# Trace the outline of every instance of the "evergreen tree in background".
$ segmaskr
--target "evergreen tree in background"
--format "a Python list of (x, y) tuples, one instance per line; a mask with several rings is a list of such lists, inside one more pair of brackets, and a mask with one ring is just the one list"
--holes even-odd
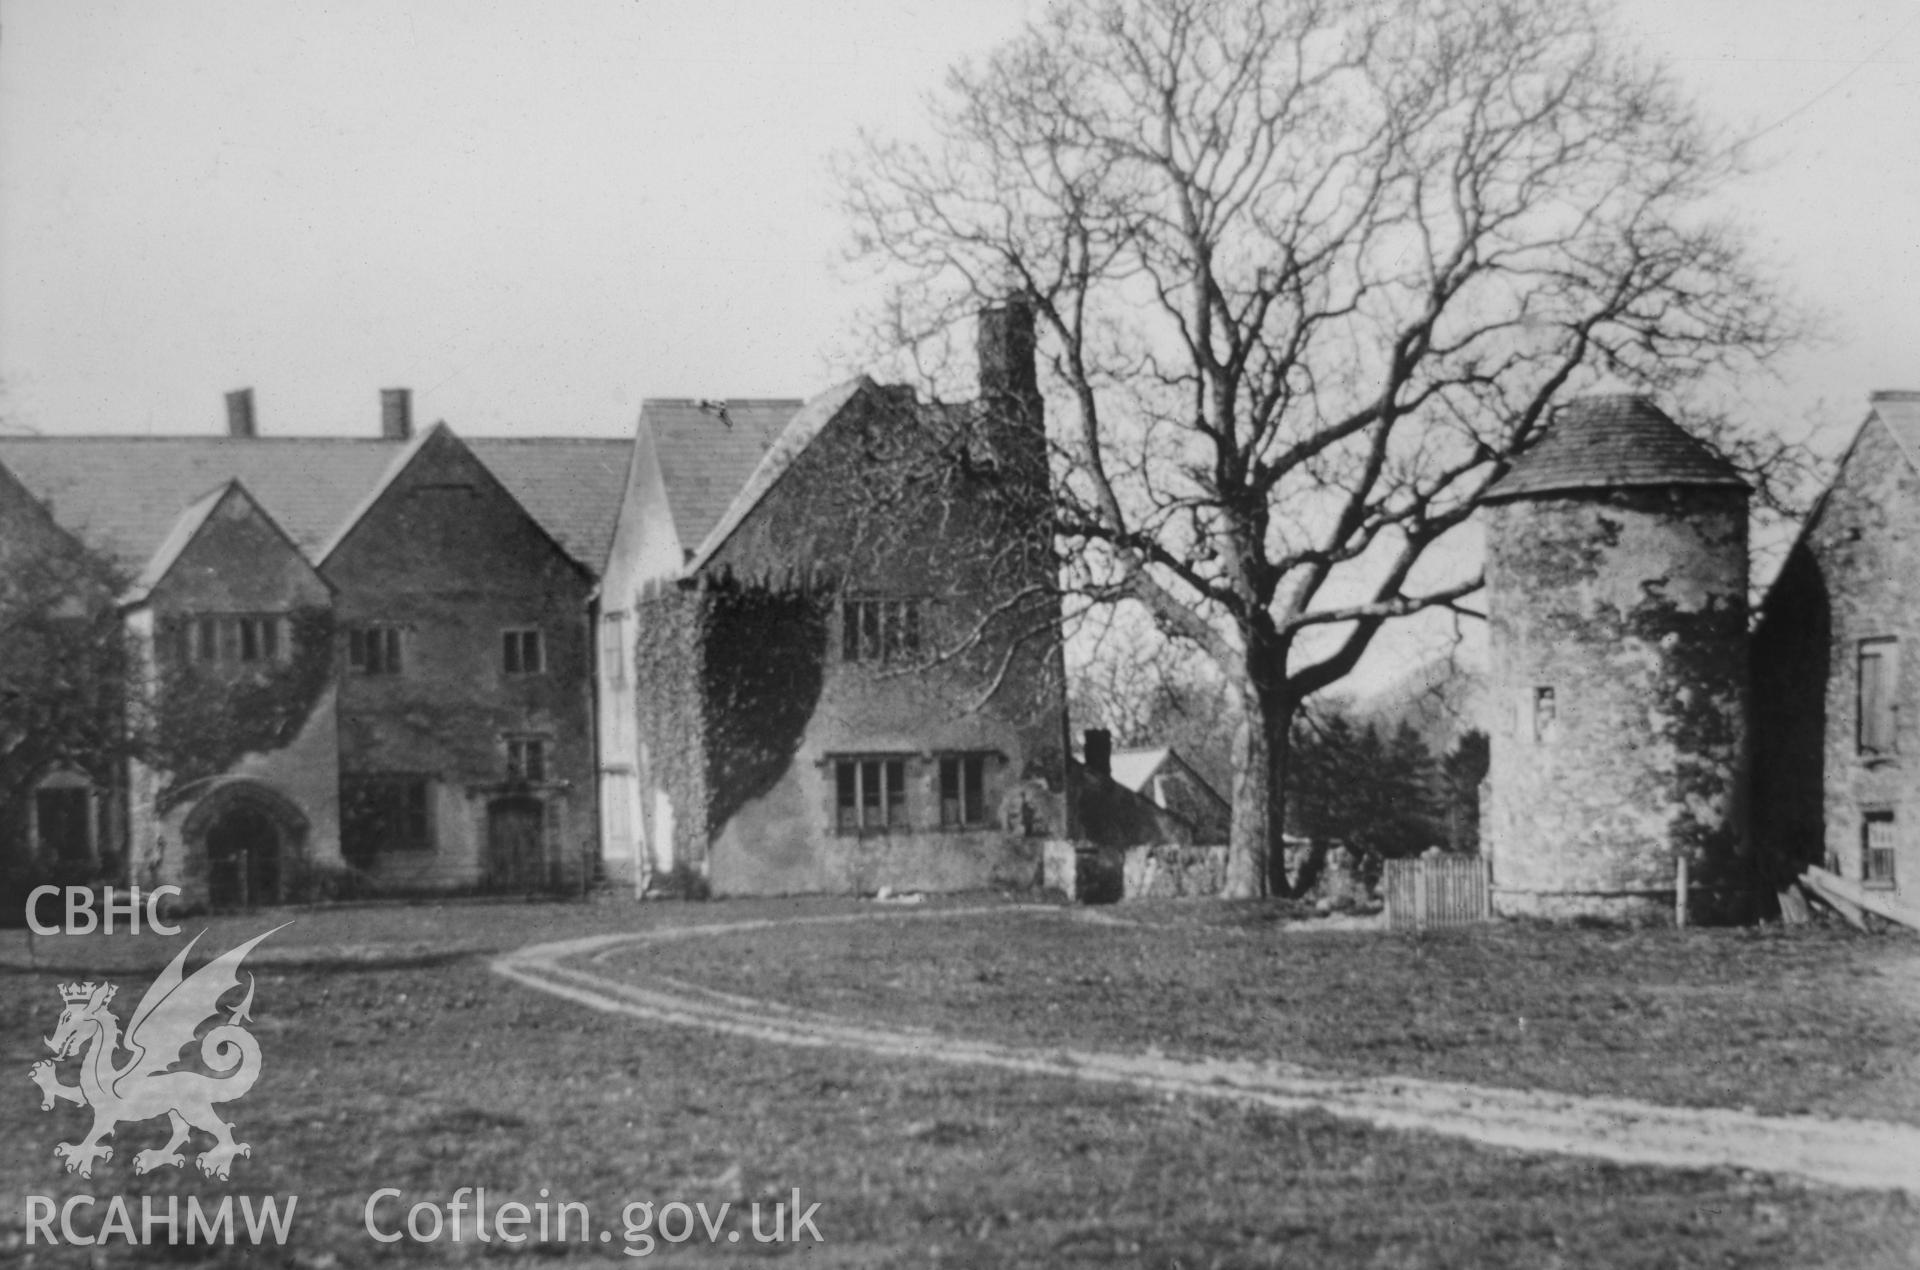
[(1463, 734), (1441, 763), (1441, 778), (1444, 791), (1448, 849), (1457, 853), (1478, 854), (1480, 847), (1480, 787), (1488, 773), (1490, 765), (1489, 738), (1485, 732), (1475, 729)]

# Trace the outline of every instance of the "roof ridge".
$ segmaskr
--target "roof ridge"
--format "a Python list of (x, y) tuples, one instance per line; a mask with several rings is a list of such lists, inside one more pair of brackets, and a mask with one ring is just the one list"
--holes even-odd
[(133, 434), (105, 433), (43, 434), (0, 434), (0, 443), (22, 442), (108, 442), (119, 444), (134, 442), (227, 442), (239, 446), (252, 446), (282, 442), (336, 442), (341, 443), (406, 444), (394, 438), (322, 434), (291, 436), (283, 435), (236, 437), (223, 433)]
[[(170, 443), (191, 442), (230, 443), (237, 447), (251, 447), (281, 443), (368, 445), (404, 447), (412, 438), (320, 434), (237, 437), (222, 433), (137, 434), (96, 433), (69, 434), (0, 434), (0, 444), (19, 442), (42, 442), (63, 443), (78, 442), (124, 444), (132, 442)], [(464, 440), (475, 441), (538, 444), (567, 443), (620, 445), (631, 444), (631, 437), (569, 434), (502, 435), (480, 434), (469, 436), (462, 434)]]
[(316, 568), (324, 568), (328, 560), (343, 544), (402, 474), (415, 460), (428, 443), (442, 433), (456, 437), (450, 425), (441, 420), (407, 442), (404, 448), (396, 454), (373, 484), (353, 506), (343, 520), (323, 542), (312, 558)]
[(649, 403), (696, 406), (708, 402), (741, 403), (766, 403), (781, 404), (790, 402), (803, 403), (807, 398), (794, 396), (730, 396), (724, 397), (702, 396), (643, 396), (642, 407)]
[(631, 445), (631, 437), (612, 437), (572, 435), (501, 436), (484, 434), (469, 436), (462, 434), (464, 439), (470, 442), (508, 443), (513, 444), (532, 444), (555, 443), (609, 445)]

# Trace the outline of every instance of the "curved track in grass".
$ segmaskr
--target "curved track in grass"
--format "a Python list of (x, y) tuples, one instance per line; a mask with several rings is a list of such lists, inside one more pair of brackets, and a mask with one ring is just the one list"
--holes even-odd
[(1731, 1167), (1853, 1189), (1920, 1191), (1920, 1127), (1878, 1121), (1759, 1115), (1731, 1110), (1679, 1108), (1620, 1098), (1578, 1096), (1420, 1079), (1330, 1076), (1275, 1062), (1194, 1060), (1061, 1048), (1022, 1047), (914, 1029), (855, 1022), (662, 978), (643, 988), (603, 969), (606, 960), (646, 945), (793, 925), (966, 918), (1007, 912), (1006, 908), (970, 908), (743, 921), (566, 940), (530, 946), (494, 959), (492, 969), (505, 978), (600, 1011), (652, 1022), (714, 1031), (773, 1044), (848, 1049), (885, 1057), (996, 1068), (1039, 1076), (1122, 1085), (1157, 1094), (1223, 1099), (1285, 1111), (1314, 1109), (1381, 1128), (1439, 1133), (1498, 1148), (1596, 1158), (1619, 1164), (1689, 1169)]

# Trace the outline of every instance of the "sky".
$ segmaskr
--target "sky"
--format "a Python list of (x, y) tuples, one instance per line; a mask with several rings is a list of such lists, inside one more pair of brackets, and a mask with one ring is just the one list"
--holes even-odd
[[(194, 432), (221, 428), (224, 391), (253, 386), (264, 433), (352, 433), (374, 428), (380, 387), (413, 387), (416, 413), (471, 433), (628, 433), (642, 396), (807, 396), (863, 368), (844, 356), (868, 283), (846, 263), (829, 158), (863, 127), (906, 127), (953, 58), (984, 51), (1042, 12), (1041, 0), (567, 0), (303, 0), (119, 2), (0, 0), (0, 407), (9, 421), (45, 432)], [(1621, 20), (1715, 114), (1756, 141), (1760, 172), (1724, 198), (1803, 304), (1821, 316), (1825, 341), (1782, 364), (1756, 408), (1767, 428), (1852, 427), (1873, 387), (1920, 387), (1920, 1), (1631, 0)]]
[[(413, 388), (417, 420), (445, 419), (464, 434), (630, 434), (643, 396), (808, 396), (865, 368), (848, 356), (871, 282), (847, 264), (829, 160), (864, 128), (907, 129), (953, 59), (982, 53), (1043, 13), (1043, 0), (198, 0), (0, 0), (0, 426), (52, 433), (205, 433), (223, 429), (225, 391), (253, 387), (262, 434), (373, 434), (382, 387)], [(1755, 426), (1838, 448), (1863, 416), (1869, 390), (1920, 385), (1920, 0), (1621, 0), (1621, 25), (1749, 146), (1757, 171), (1719, 197), (1821, 333), (1745, 394)]]

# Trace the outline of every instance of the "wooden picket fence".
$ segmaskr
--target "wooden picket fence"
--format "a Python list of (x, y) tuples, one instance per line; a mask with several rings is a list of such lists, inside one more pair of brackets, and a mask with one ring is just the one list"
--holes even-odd
[(1441, 855), (1386, 861), (1383, 880), (1389, 929), (1400, 930), (1467, 924), (1491, 920), (1487, 860), (1478, 856)]

